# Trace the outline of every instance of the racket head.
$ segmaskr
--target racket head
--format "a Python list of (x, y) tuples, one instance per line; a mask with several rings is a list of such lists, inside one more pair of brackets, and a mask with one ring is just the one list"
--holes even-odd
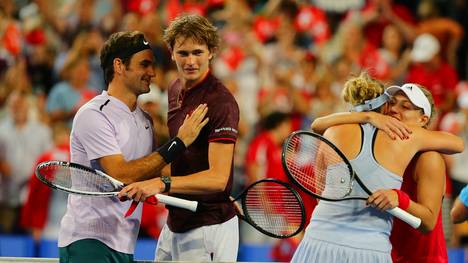
[(282, 162), (284, 170), (290, 179), (305, 192), (319, 199), (331, 201), (338, 201), (346, 199), (357, 199), (355, 198), (347, 198), (352, 190), (354, 180), (356, 177), (353, 169), (349, 161), (341, 151), (331, 142), (319, 134), (307, 131), (295, 131), (288, 136), (283, 145), (282, 154)]
[(301, 232), (305, 226), (306, 215), (304, 206), (300, 196), (289, 184), (275, 179), (267, 178), (258, 181), (250, 185), (236, 200), (240, 200), (242, 208), (243, 214), (242, 218), (259, 231), (266, 235), (276, 238), (289, 238)]
[(94, 196), (103, 196), (101, 197), (115, 196), (121, 188), (106, 175), (91, 168), (78, 164), (65, 161), (52, 160), (39, 163), (36, 167), (35, 173), (37, 178), (46, 185), (52, 188), (74, 194)]

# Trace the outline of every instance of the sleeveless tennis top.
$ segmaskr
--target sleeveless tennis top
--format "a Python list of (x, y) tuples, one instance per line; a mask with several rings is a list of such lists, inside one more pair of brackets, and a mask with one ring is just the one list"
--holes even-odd
[[(392, 253), (392, 258), (394, 263), (415, 262), (432, 262), (443, 263), (448, 262), (447, 250), (442, 221), (442, 209), (440, 209), (434, 229), (428, 233), (422, 233), (397, 218), (394, 222), (391, 237), (391, 241), (393, 246)], [(415, 159), (413, 159), (405, 171), (403, 184), (401, 190), (408, 193), (411, 200), (418, 200), (417, 195), (417, 184), (412, 175), (415, 169), (416, 163)], [(411, 247), (407, 245), (411, 243)]]
[[(386, 253), (390, 253), (391, 249), (391, 244), (389, 238), (392, 226), (392, 216), (388, 213), (380, 211), (377, 209), (366, 205), (365, 200), (349, 200), (334, 202), (321, 200), (316, 207), (312, 215), (310, 223), (306, 231), (305, 237), (350, 247), (378, 251)], [(371, 191), (375, 191), (379, 189), (400, 189), (402, 182), (402, 177), (389, 171), (382, 166), (374, 159), (373, 148), (375, 137), (377, 131), (375, 127), (369, 124), (362, 124), (361, 129), (362, 139), (361, 150), (357, 157), (350, 161), (353, 168), (361, 180)], [(350, 196), (357, 196), (368, 197), (366, 193), (356, 181)]]

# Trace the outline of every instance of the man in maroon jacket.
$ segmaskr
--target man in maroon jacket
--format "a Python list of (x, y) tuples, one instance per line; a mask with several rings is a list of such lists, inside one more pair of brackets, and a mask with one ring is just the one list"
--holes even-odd
[(236, 261), (239, 239), (238, 221), (234, 207), (230, 199), (233, 177), (233, 162), (234, 148), (238, 134), (239, 108), (232, 94), (210, 71), (210, 62), (219, 44), (217, 29), (204, 17), (197, 15), (185, 15), (174, 19), (164, 33), (164, 39), (170, 50), (172, 59), (176, 64), (178, 71), (178, 78), (171, 85), (168, 91), (168, 124), (170, 136), (174, 136), (186, 117), (200, 104), (207, 104), (208, 110), (207, 117), (209, 121), (201, 131), (197, 139), (171, 163), (171, 176), (164, 175), (159, 178), (130, 185), (121, 191), (139, 202), (151, 195), (159, 193), (169, 193), (174, 196), (206, 203), (207, 208), (196, 213), (175, 207), (168, 207), (169, 213), (168, 220), (160, 235), (156, 255), (156, 261)]

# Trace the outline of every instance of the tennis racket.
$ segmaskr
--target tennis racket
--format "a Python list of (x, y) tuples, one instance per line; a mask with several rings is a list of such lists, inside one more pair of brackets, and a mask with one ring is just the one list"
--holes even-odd
[[(101, 197), (105, 197), (116, 196), (125, 184), (100, 171), (78, 164), (65, 161), (54, 161), (41, 162), (37, 165), (35, 173), (38, 179), (51, 188), (67, 192), (73, 194)], [(197, 211), (198, 202), (173, 197), (161, 194), (156, 194), (156, 200), (149, 198), (149, 203), (156, 204), (159, 202), (172, 206), (186, 209), (193, 211)], [(132, 212), (136, 207), (136, 201), (130, 209), (126, 216)]]
[[(317, 198), (329, 201), (338, 201), (354, 199), (358, 199), (367, 200), (368, 196), (351, 196), (352, 189), (355, 181), (369, 195), (373, 194), (364, 184), (357, 175), (353, 169), (349, 161), (341, 151), (330, 141), (318, 134), (306, 131), (297, 131), (290, 134), (284, 143), (282, 153), (282, 164), (287, 174), (301, 189)], [(397, 207), (386, 211), (399, 218), (414, 228), (418, 228), (422, 220)]]
[(286, 238), (291, 237), (301, 232), (305, 225), (305, 209), (301, 198), (297, 192), (288, 184), (278, 180), (267, 178), (255, 182), (249, 186), (232, 201), (241, 209), (236, 209), (238, 217), (247, 222), (263, 234), (276, 238)]

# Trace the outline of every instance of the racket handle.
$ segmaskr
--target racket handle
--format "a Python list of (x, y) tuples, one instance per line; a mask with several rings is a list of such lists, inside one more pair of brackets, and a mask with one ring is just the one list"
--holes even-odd
[(184, 199), (174, 197), (162, 194), (157, 194), (156, 197), (158, 201), (167, 205), (168, 205), (185, 209), (195, 212), (197, 210), (198, 202), (196, 201), (192, 201)]
[(411, 226), (416, 229), (421, 225), (421, 219), (417, 217), (414, 216), (398, 207), (395, 207), (386, 211), (388, 212), (396, 217), (397, 217)]

